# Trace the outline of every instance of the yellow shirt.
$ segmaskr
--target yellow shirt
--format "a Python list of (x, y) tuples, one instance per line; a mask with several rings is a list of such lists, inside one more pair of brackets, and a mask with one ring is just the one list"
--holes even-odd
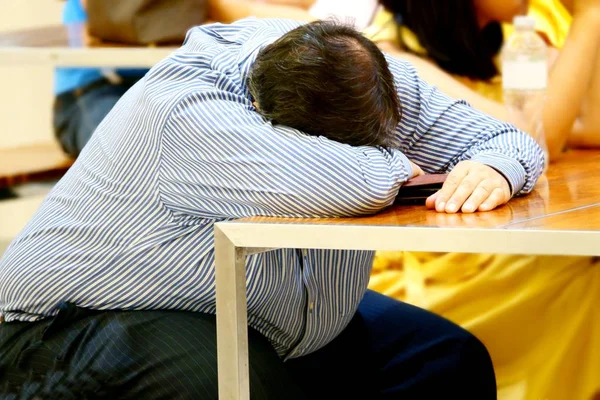
[[(486, 345), (492, 357), (497, 377), (499, 400), (591, 400), (593, 395), (600, 392), (600, 262), (586, 257), (556, 257), (445, 253), (377, 252), (371, 276), (370, 288), (403, 301), (431, 310), (470, 330)], [(566, 39), (571, 18), (559, 0), (531, 0), (530, 14), (536, 18), (538, 30), (553, 46), (560, 48)], [(398, 33), (392, 17), (386, 13), (379, 13), (373, 25), (364, 32), (378, 41), (396, 41)], [(488, 82), (475, 81), (463, 78), (458, 78), (471, 88), (492, 99), (501, 101), (501, 77)], [(416, 37), (404, 28), (401, 32), (403, 43), (413, 51), (426, 56)], [(510, 34), (511, 26), (505, 26), (505, 34)]]
[[(572, 18), (568, 12), (559, 0), (532, 0), (530, 4), (529, 15), (535, 18), (537, 30), (546, 40), (549, 45), (561, 49), (567, 37)], [(418, 38), (408, 29), (404, 27), (398, 28), (391, 13), (383, 11), (377, 14), (372, 24), (364, 30), (365, 35), (377, 42), (391, 42), (398, 43), (398, 38), (401, 37), (403, 45), (411, 51), (426, 58), (426, 52), (420, 44)], [(490, 99), (502, 103), (502, 81), (500, 76), (494, 78), (488, 82), (470, 79), (465, 77), (455, 76), (456, 79), (473, 90)], [(511, 24), (503, 24), (504, 37), (508, 37), (514, 30)]]

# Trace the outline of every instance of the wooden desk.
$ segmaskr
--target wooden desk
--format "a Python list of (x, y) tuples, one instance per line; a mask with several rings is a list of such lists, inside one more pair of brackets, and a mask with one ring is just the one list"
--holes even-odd
[(215, 235), (219, 382), (219, 396), (221, 400), (249, 398), (246, 295), (245, 288), (245, 256), (277, 248), (304, 248), (366, 250), (392, 250), (446, 252), (566, 255), (581, 255), (600, 256), (600, 151), (572, 151), (551, 167), (530, 195), (514, 199), (508, 204), (492, 212), (472, 214), (440, 214), (418, 206), (401, 206), (393, 207), (376, 215), (362, 218), (324, 219), (291, 219), (258, 217), (215, 224)]
[(56, 142), (51, 142), (46, 144), (41, 144), (17, 148), (0, 149), (0, 188), (4, 188), (33, 181), (57, 178), (63, 175), (72, 164), (74, 160), (65, 154)]
[(177, 47), (129, 47), (104, 45), (100, 46), (86, 46), (83, 25), (79, 24), (67, 26), (54, 26), (0, 34), (0, 63), (7, 65), (40, 64), (49, 64), (53, 66), (74, 67), (150, 67), (169, 55)]

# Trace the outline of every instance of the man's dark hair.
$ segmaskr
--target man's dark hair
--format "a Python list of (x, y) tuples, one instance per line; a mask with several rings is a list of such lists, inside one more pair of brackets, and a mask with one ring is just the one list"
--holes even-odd
[[(503, 42), (503, 34), (499, 22), (492, 22), (481, 28), (477, 19), (474, 0), (456, 0), (450, 1), (428, 0), (378, 0), (386, 9), (394, 14), (397, 23), (410, 29), (417, 37), (429, 57), (435, 61), (441, 68), (450, 73), (480, 80), (489, 80), (499, 72), (494, 59), (500, 50)], [(402, 43), (401, 30), (398, 30), (400, 43)]]
[(396, 146), (395, 129), (400, 120), (400, 105), (393, 78), (385, 58), (376, 45), (351, 27), (334, 21), (316, 21), (294, 29), (260, 51), (249, 75), (248, 85), (261, 113), (275, 123), (289, 126), (313, 135), (322, 135), (336, 141), (353, 145)]

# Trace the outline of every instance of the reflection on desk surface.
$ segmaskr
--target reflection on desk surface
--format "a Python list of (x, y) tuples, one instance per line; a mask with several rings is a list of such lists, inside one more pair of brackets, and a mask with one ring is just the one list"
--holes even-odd
[(587, 206), (576, 210), (572, 210), (540, 218), (535, 218), (522, 222), (511, 224), (508, 227), (512, 229), (524, 229), (569, 230), (576, 228), (579, 230), (600, 230), (600, 202), (593, 206)]
[[(257, 217), (242, 219), (238, 222), (265, 223), (290, 223), (370, 225), (441, 227), (469, 227), (490, 228), (530, 226), (521, 224), (531, 220), (531, 228), (544, 226), (541, 219), (553, 218), (549, 224), (557, 229), (575, 228), (580, 229), (600, 229), (600, 151), (568, 151), (561, 159), (550, 165), (546, 175), (541, 177), (531, 194), (515, 198), (505, 205), (491, 212), (480, 212), (472, 214), (446, 214), (428, 210), (423, 206), (393, 206), (375, 215), (357, 218), (329, 218), (317, 219)], [(592, 214), (586, 219), (586, 212)], [(566, 217), (569, 213), (577, 213)]]

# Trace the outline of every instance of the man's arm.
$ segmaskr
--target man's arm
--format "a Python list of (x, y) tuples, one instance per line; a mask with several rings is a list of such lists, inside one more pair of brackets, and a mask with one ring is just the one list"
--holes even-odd
[(400, 51), (396, 44), (388, 42), (378, 42), (377, 44), (380, 49), (397, 59), (409, 62), (415, 67), (418, 72), (419, 76), (430, 84), (435, 86), (443, 92), (451, 97), (465, 100), (473, 107), (498, 119), (512, 123), (521, 129), (525, 129), (527, 127), (516, 125), (521, 121), (511, 121), (511, 116), (506, 107), (502, 104), (489, 99), (470, 88), (436, 65), (431, 61), (427, 59), (405, 51)]
[(184, 98), (174, 110), (165, 127), (163, 139), (160, 183), (161, 198), (167, 208), (178, 214), (209, 218), (241, 217), (255, 215), (301, 217), (321, 217), (350, 216), (374, 213), (392, 203), (402, 182), (406, 181), (412, 174), (408, 159), (398, 150), (368, 147), (352, 147), (320, 137), (309, 136), (290, 128), (273, 126), (254, 110), (249, 100), (242, 96), (213, 89), (197, 91)]
[[(409, 158), (428, 172), (445, 172), (453, 170), (459, 163), (469, 160), (467, 167), (462, 166), (451, 173), (447, 182), (436, 199), (436, 207), (438, 211), (454, 212), (461, 208), (471, 194), (480, 196), (481, 190), (488, 190), (490, 195), (498, 196), (496, 189), (506, 190), (506, 198), (498, 199), (498, 203), (491, 207), (484, 207), (479, 210), (490, 209), (508, 200), (511, 195), (530, 192), (543, 170), (544, 160), (542, 151), (532, 138), (512, 125), (502, 122), (471, 108), (463, 101), (453, 100), (419, 78), (414, 67), (408, 63), (388, 57), (388, 61), (395, 78), (402, 107), (402, 119), (397, 130), (401, 143), (401, 149)], [(440, 204), (447, 205), (451, 204), (451, 197), (457, 209), (440, 207)], [(511, 188), (502, 187), (505, 180), (496, 179), (500, 176), (504, 178)], [(462, 211), (476, 211), (467, 207)]]

